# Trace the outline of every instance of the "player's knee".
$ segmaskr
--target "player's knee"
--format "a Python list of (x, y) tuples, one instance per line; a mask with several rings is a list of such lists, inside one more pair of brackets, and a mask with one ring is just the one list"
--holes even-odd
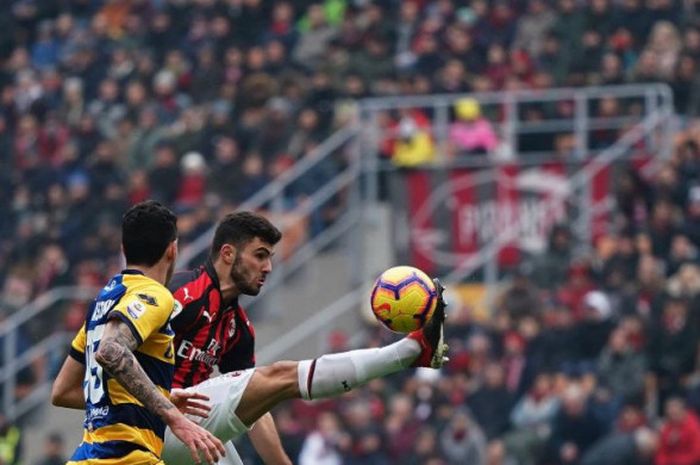
[(271, 364), (265, 367), (266, 372), (265, 374), (276, 379), (284, 379), (289, 378), (296, 377), (297, 369), (298, 362), (286, 361), (279, 361)]
[(276, 384), (280, 384), (292, 394), (298, 393), (298, 362), (286, 361), (279, 361), (273, 363), (270, 365), (256, 369), (258, 371)]

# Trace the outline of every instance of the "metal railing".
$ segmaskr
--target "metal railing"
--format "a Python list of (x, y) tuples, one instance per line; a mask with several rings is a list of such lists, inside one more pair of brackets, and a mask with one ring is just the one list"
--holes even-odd
[(21, 328), (30, 321), (55, 308), (62, 301), (86, 301), (92, 299), (97, 294), (97, 289), (89, 287), (73, 286), (55, 288), (40, 296), (22, 309), (0, 323), (0, 341), (2, 341), (3, 359), (3, 364), (0, 368), (0, 386), (3, 386), (2, 410), (6, 417), (13, 420), (26, 413), (44, 401), (48, 395), (52, 381), (49, 377), (49, 370), (44, 370), (39, 376), (30, 393), (20, 399), (16, 399), (17, 376), (23, 370), (31, 369), (33, 363), (46, 360), (50, 354), (67, 354), (66, 347), (72, 336), (60, 330), (33, 344), (32, 348), (21, 353), (18, 349)]
[[(641, 106), (641, 113), (636, 114), (643, 117), (652, 113), (662, 107), (673, 108), (673, 94), (668, 84), (655, 84), (558, 88), (537, 91), (525, 90), (504, 92), (500, 91), (464, 94), (446, 94), (423, 96), (407, 96), (372, 98), (363, 100), (360, 106), (365, 120), (372, 120), (380, 111), (419, 109), (429, 110), (433, 117), (431, 121), (432, 133), (439, 138), (437, 146), (444, 147), (450, 120), (450, 110), (458, 100), (467, 97), (475, 99), (483, 109), (482, 113), (488, 113), (490, 107), (497, 106), (502, 115), (491, 120), (500, 130), (501, 139), (510, 145), (517, 154), (519, 150), (517, 135), (530, 133), (543, 134), (571, 130), (575, 134), (577, 156), (582, 157), (587, 156), (591, 149), (588, 138), (589, 131), (599, 129), (618, 129), (637, 122), (634, 115), (599, 116), (596, 112), (596, 102), (605, 99), (613, 98), (624, 104), (633, 104)], [(521, 116), (529, 105), (563, 102), (573, 102), (574, 107), (571, 115), (559, 114), (551, 118), (529, 121)]]
[[(447, 94), (423, 96), (407, 96), (372, 98), (363, 100), (360, 105), (360, 117), (365, 137), (365, 170), (371, 173), (384, 169), (379, 154), (379, 142), (387, 138), (387, 128), (380, 125), (380, 113), (419, 110), (431, 115), (429, 131), (437, 148), (438, 163), (445, 162), (448, 151), (448, 137), (452, 110), (456, 102), (465, 97), (474, 98), (482, 108), (482, 114), (495, 113), (493, 117), (488, 118), (498, 134), (500, 143), (499, 152), (522, 155), (520, 144), (522, 135), (533, 134), (544, 136), (560, 134), (564, 132), (572, 134), (575, 140), (573, 158), (580, 159), (593, 157), (608, 147), (597, 148), (591, 145), (591, 133), (597, 129), (620, 130), (637, 124), (648, 116), (661, 110), (673, 108), (673, 96), (670, 87), (665, 84), (648, 84), (573, 88), (558, 88), (534, 91), (492, 92), (465, 94)], [(663, 121), (662, 136), (658, 137), (651, 133), (645, 136), (645, 150), (665, 158), (670, 156), (672, 144), (670, 137), (673, 131), (674, 120), (670, 118)], [(572, 102), (574, 107), (571, 113), (529, 122), (523, 115), (533, 105), (547, 106), (561, 101)], [(597, 107), (602, 99), (614, 98), (623, 106), (635, 106), (637, 113), (601, 116), (597, 112)], [(365, 194), (369, 200), (378, 198), (377, 176), (369, 176)], [(551, 157), (555, 154), (554, 150), (543, 152), (527, 152), (528, 157), (538, 156)], [(486, 163), (498, 162), (498, 158), (490, 157)]]

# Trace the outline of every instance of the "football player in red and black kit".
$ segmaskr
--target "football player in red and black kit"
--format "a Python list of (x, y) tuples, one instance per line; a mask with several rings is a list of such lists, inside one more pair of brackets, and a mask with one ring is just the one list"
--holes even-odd
[[(233, 263), (231, 269), (211, 259), (197, 269), (179, 272), (173, 275), (168, 287), (182, 307), (170, 321), (175, 332), (176, 366), (172, 387), (181, 388), (191, 387), (209, 379), (216, 365), (222, 374), (255, 368), (255, 335), (254, 328), (245, 311), (238, 303), (238, 296), (248, 290), (245, 282), (241, 282), (240, 265), (243, 255), (238, 255), (239, 264)], [(252, 233), (272, 247), (282, 238), (280, 231), (262, 217), (243, 212), (228, 216), (228, 221), (223, 221), (220, 227), (227, 231), (218, 237), (236, 237), (243, 243), (253, 240)], [(292, 463), (282, 447), (272, 416), (269, 411), (256, 422), (256, 427), (250, 431), (249, 437), (256, 450), (267, 465), (284, 465)], [(240, 458), (232, 445), (228, 442), (226, 460), (219, 463), (240, 464)], [(221, 246), (221, 240), (215, 240), (211, 250), (218, 250)], [(269, 253), (267, 249), (252, 253), (262, 253), (266, 259)], [(269, 273), (272, 269), (264, 269), (263, 273)], [(220, 282), (219, 271), (222, 277)]]
[(237, 297), (226, 299), (222, 291), (213, 261), (209, 260), (196, 270), (176, 273), (170, 283), (169, 288), (183, 308), (171, 322), (176, 333), (175, 342), (178, 360), (174, 381), (177, 387), (188, 387), (209, 379), (214, 366), (218, 366), (221, 373), (244, 370), (255, 367), (255, 356), (254, 349), (255, 337), (254, 328), (245, 311), (238, 303)]
[[(198, 270), (176, 274), (170, 286), (176, 300), (182, 307), (174, 309), (171, 325), (175, 332), (176, 370), (173, 385), (209, 398), (212, 407), (208, 418), (197, 421), (224, 443), (248, 431), (254, 446), (267, 465), (292, 463), (284, 452), (269, 411), (277, 404), (287, 399), (300, 398), (308, 400), (339, 395), (373, 379), (413, 367), (442, 367), (447, 346), (443, 343), (444, 305), (441, 284), (436, 280), (438, 292), (436, 311), (423, 328), (388, 346), (326, 355), (312, 360), (276, 362), (268, 366), (254, 367), (254, 328), (236, 301), (240, 295), (257, 295), (271, 270), (274, 248), (281, 238), (281, 232), (262, 216), (247, 211), (227, 215), (217, 226), (208, 262)], [(190, 462), (189, 452), (167, 430), (163, 458), (168, 465), (183, 465)], [(219, 464), (241, 463), (234, 447), (229, 442), (226, 456)], [(209, 379), (215, 364), (223, 374)]]

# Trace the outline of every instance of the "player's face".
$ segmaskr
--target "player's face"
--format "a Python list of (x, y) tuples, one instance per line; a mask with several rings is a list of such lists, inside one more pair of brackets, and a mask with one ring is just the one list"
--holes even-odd
[(272, 271), (272, 264), (273, 246), (256, 237), (236, 252), (230, 275), (233, 282), (241, 294), (250, 295), (255, 295), (259, 294), (267, 276)]

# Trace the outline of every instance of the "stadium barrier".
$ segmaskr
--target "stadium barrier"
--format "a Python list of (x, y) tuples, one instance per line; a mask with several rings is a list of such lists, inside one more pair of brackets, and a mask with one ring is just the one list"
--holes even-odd
[(13, 314), (0, 324), (0, 341), (3, 355), (2, 360), (3, 364), (0, 368), (0, 384), (3, 388), (2, 411), (11, 422), (45, 401), (50, 393), (53, 380), (49, 369), (43, 370), (36, 382), (28, 393), (20, 399), (16, 398), (16, 391), (18, 374), (23, 370), (28, 369), (36, 361), (49, 359), (51, 355), (66, 356), (68, 343), (74, 335), (64, 332), (60, 325), (57, 330), (34, 344), (29, 350), (22, 352), (18, 350), (22, 327), (47, 312), (54, 310), (60, 302), (71, 301), (87, 301), (93, 299), (99, 289), (94, 288), (78, 286), (66, 286), (52, 289), (40, 296), (23, 308)]

